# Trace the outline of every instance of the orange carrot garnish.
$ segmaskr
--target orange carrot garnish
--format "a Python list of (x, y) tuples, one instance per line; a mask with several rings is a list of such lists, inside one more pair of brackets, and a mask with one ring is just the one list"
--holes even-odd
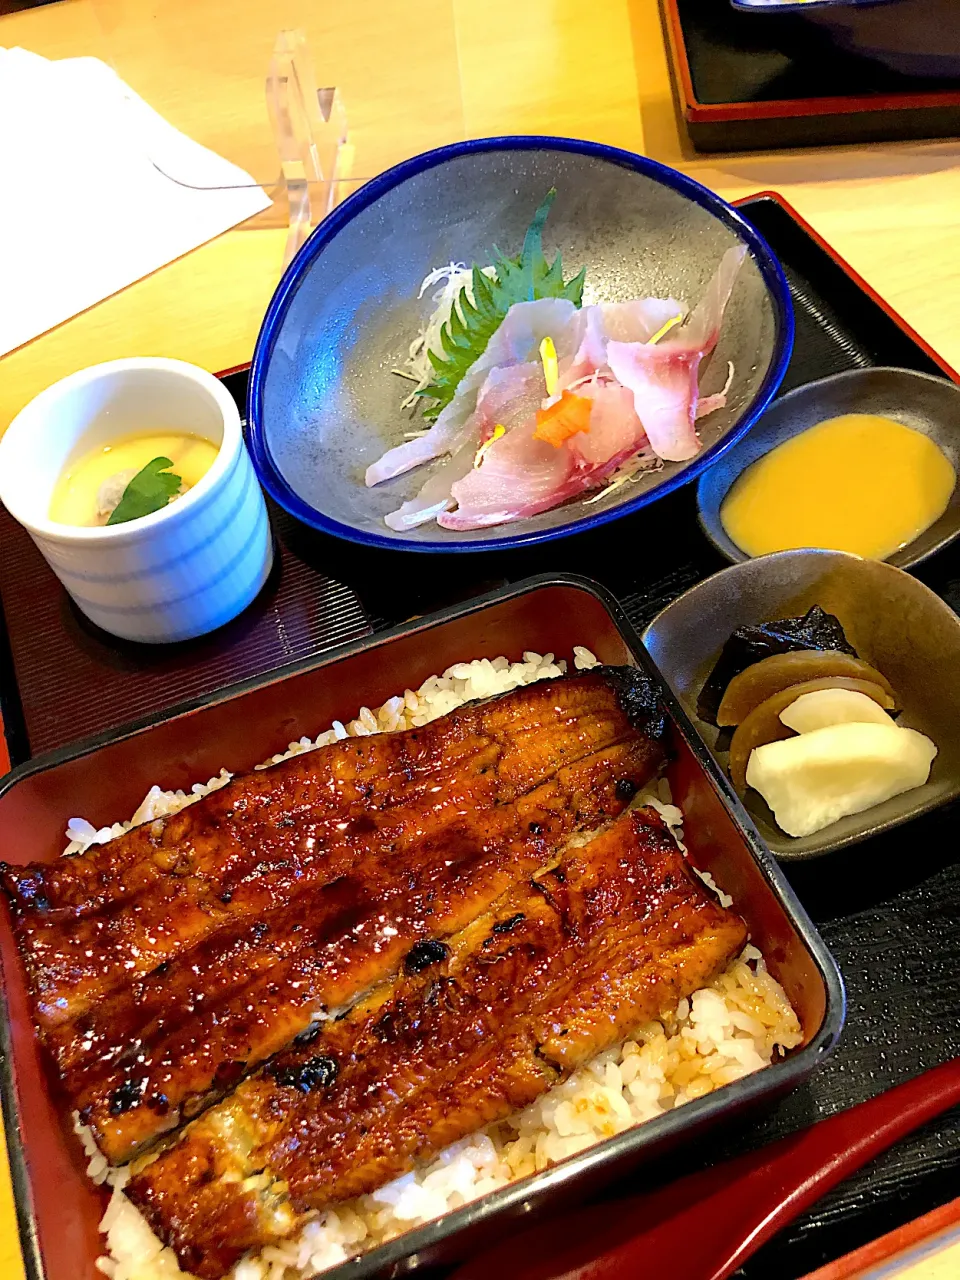
[(536, 416), (537, 425), (534, 434), (534, 438), (548, 443), (558, 448), (568, 439), (577, 433), (590, 431), (591, 398), (578, 396), (565, 389), (560, 398), (546, 409), (538, 410)]

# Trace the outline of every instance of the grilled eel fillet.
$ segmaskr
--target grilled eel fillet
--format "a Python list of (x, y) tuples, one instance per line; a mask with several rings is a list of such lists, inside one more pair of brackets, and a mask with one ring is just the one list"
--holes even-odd
[(30, 976), (36, 1023), (60, 1073), (63, 1087), (110, 1161), (120, 1163), (199, 1111), (311, 1025), (316, 1014), (345, 1005), (395, 972), (407, 951), (420, 939), (444, 937), (466, 926), (517, 878), (539, 868), (570, 830), (597, 825), (620, 811), (663, 760), (661, 746), (634, 725), (663, 731), (648, 683), (637, 671), (606, 670), (530, 686), (486, 703), (469, 705), (420, 730), (344, 741), (236, 780), (169, 819), (148, 823), (83, 855), (51, 864), (3, 869), (2, 881), (14, 905), (16, 937)]
[(625, 815), (585, 846), (565, 851), (550, 867), (516, 883), (481, 917), (445, 944), (421, 943), (410, 952), (403, 974), (317, 1033), (312, 1042), (277, 1057), (186, 1129), (181, 1140), (134, 1176), (126, 1190), (156, 1231), (176, 1250), (181, 1267), (207, 1280), (223, 1276), (245, 1251), (274, 1243), (301, 1227), (307, 1212), (375, 1189), (462, 1137), (526, 1105), (588, 1060), (710, 980), (744, 944), (747, 930), (738, 915), (721, 907), (691, 872), (655, 812), (641, 809)]

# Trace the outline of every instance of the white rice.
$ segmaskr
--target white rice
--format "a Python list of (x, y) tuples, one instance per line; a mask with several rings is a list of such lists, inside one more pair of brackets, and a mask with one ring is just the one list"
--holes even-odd
[[(637, 1029), (629, 1040), (603, 1053), (523, 1111), (448, 1147), (429, 1163), (366, 1195), (324, 1211), (306, 1224), (299, 1236), (239, 1262), (231, 1280), (302, 1280), (509, 1183), (770, 1064), (776, 1055), (801, 1043), (801, 1027), (781, 985), (768, 973), (759, 950), (750, 947), (708, 986), (681, 1001), (674, 1011)], [(302, 737), (259, 769), (343, 738), (421, 726), (467, 702), (566, 673), (566, 661), (527, 651), (517, 663), (502, 657), (459, 663), (374, 710), (364, 707), (350, 723), (337, 723), (314, 739)], [(172, 1250), (163, 1246), (122, 1190), (130, 1175), (129, 1168), (110, 1169), (88, 1130), (78, 1120), (74, 1126), (90, 1159), (87, 1171), (95, 1183), (111, 1185), (114, 1193), (100, 1226), (106, 1237), (108, 1253), (96, 1265), (110, 1280), (184, 1280)], [(232, 775), (225, 771), (187, 793), (152, 787), (130, 821), (97, 830), (79, 817), (69, 820), (67, 853), (77, 853), (95, 843), (104, 843), (141, 822), (172, 814), (227, 783)], [(658, 809), (683, 851), (682, 812), (673, 803), (666, 781), (637, 799)], [(573, 665), (582, 671), (598, 664), (590, 650), (576, 646)], [(733, 902), (705, 872), (697, 872), (727, 907)]]

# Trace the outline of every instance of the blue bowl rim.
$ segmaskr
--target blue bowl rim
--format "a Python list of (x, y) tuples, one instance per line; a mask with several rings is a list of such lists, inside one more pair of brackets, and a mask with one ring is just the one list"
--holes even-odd
[[(320, 531), (366, 546), (431, 553), (464, 553), (517, 548), (582, 533), (632, 513), (688, 483), (742, 438), (770, 403), (783, 379), (794, 347), (794, 313), (786, 278), (776, 256), (756, 229), (737, 210), (701, 184), (674, 169), (627, 150), (595, 142), (545, 135), (511, 135), (458, 142), (434, 149), (401, 162), (366, 183), (329, 214), (311, 234), (286, 269), (267, 308), (256, 343), (250, 372), (247, 407), (248, 443), (258, 477), (269, 495), (299, 521)], [(725, 438), (707, 449), (676, 475), (614, 508), (589, 514), (550, 529), (508, 534), (465, 542), (408, 540), (401, 535), (360, 530), (320, 513), (301, 498), (288, 484), (270, 453), (263, 425), (263, 393), (270, 358), (288, 308), (309, 266), (344, 227), (383, 195), (410, 178), (460, 156), (510, 150), (558, 151), (590, 156), (649, 176), (708, 211), (746, 243), (759, 269), (773, 303), (775, 324), (774, 357), (749, 410)]]

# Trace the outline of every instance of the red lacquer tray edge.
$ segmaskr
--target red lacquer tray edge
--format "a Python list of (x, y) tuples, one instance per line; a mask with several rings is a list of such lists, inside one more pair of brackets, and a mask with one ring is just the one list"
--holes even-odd
[[(804, 1276), (801, 1280), (865, 1280), (868, 1274), (889, 1276), (890, 1280), (904, 1267), (904, 1275), (912, 1274), (907, 1267), (919, 1266), (940, 1251), (954, 1243), (960, 1230), (960, 1198), (957, 1198), (850, 1253)], [(884, 1270), (874, 1272), (882, 1263)]]
[(796, 209), (782, 194), (774, 190), (762, 190), (732, 201), (733, 206), (738, 207), (759, 199), (769, 199), (780, 205), (790, 217), (844, 271), (861, 290), (887, 314), (890, 318), (952, 381), (960, 383), (960, 373), (944, 360), (930, 344), (870, 285)]

